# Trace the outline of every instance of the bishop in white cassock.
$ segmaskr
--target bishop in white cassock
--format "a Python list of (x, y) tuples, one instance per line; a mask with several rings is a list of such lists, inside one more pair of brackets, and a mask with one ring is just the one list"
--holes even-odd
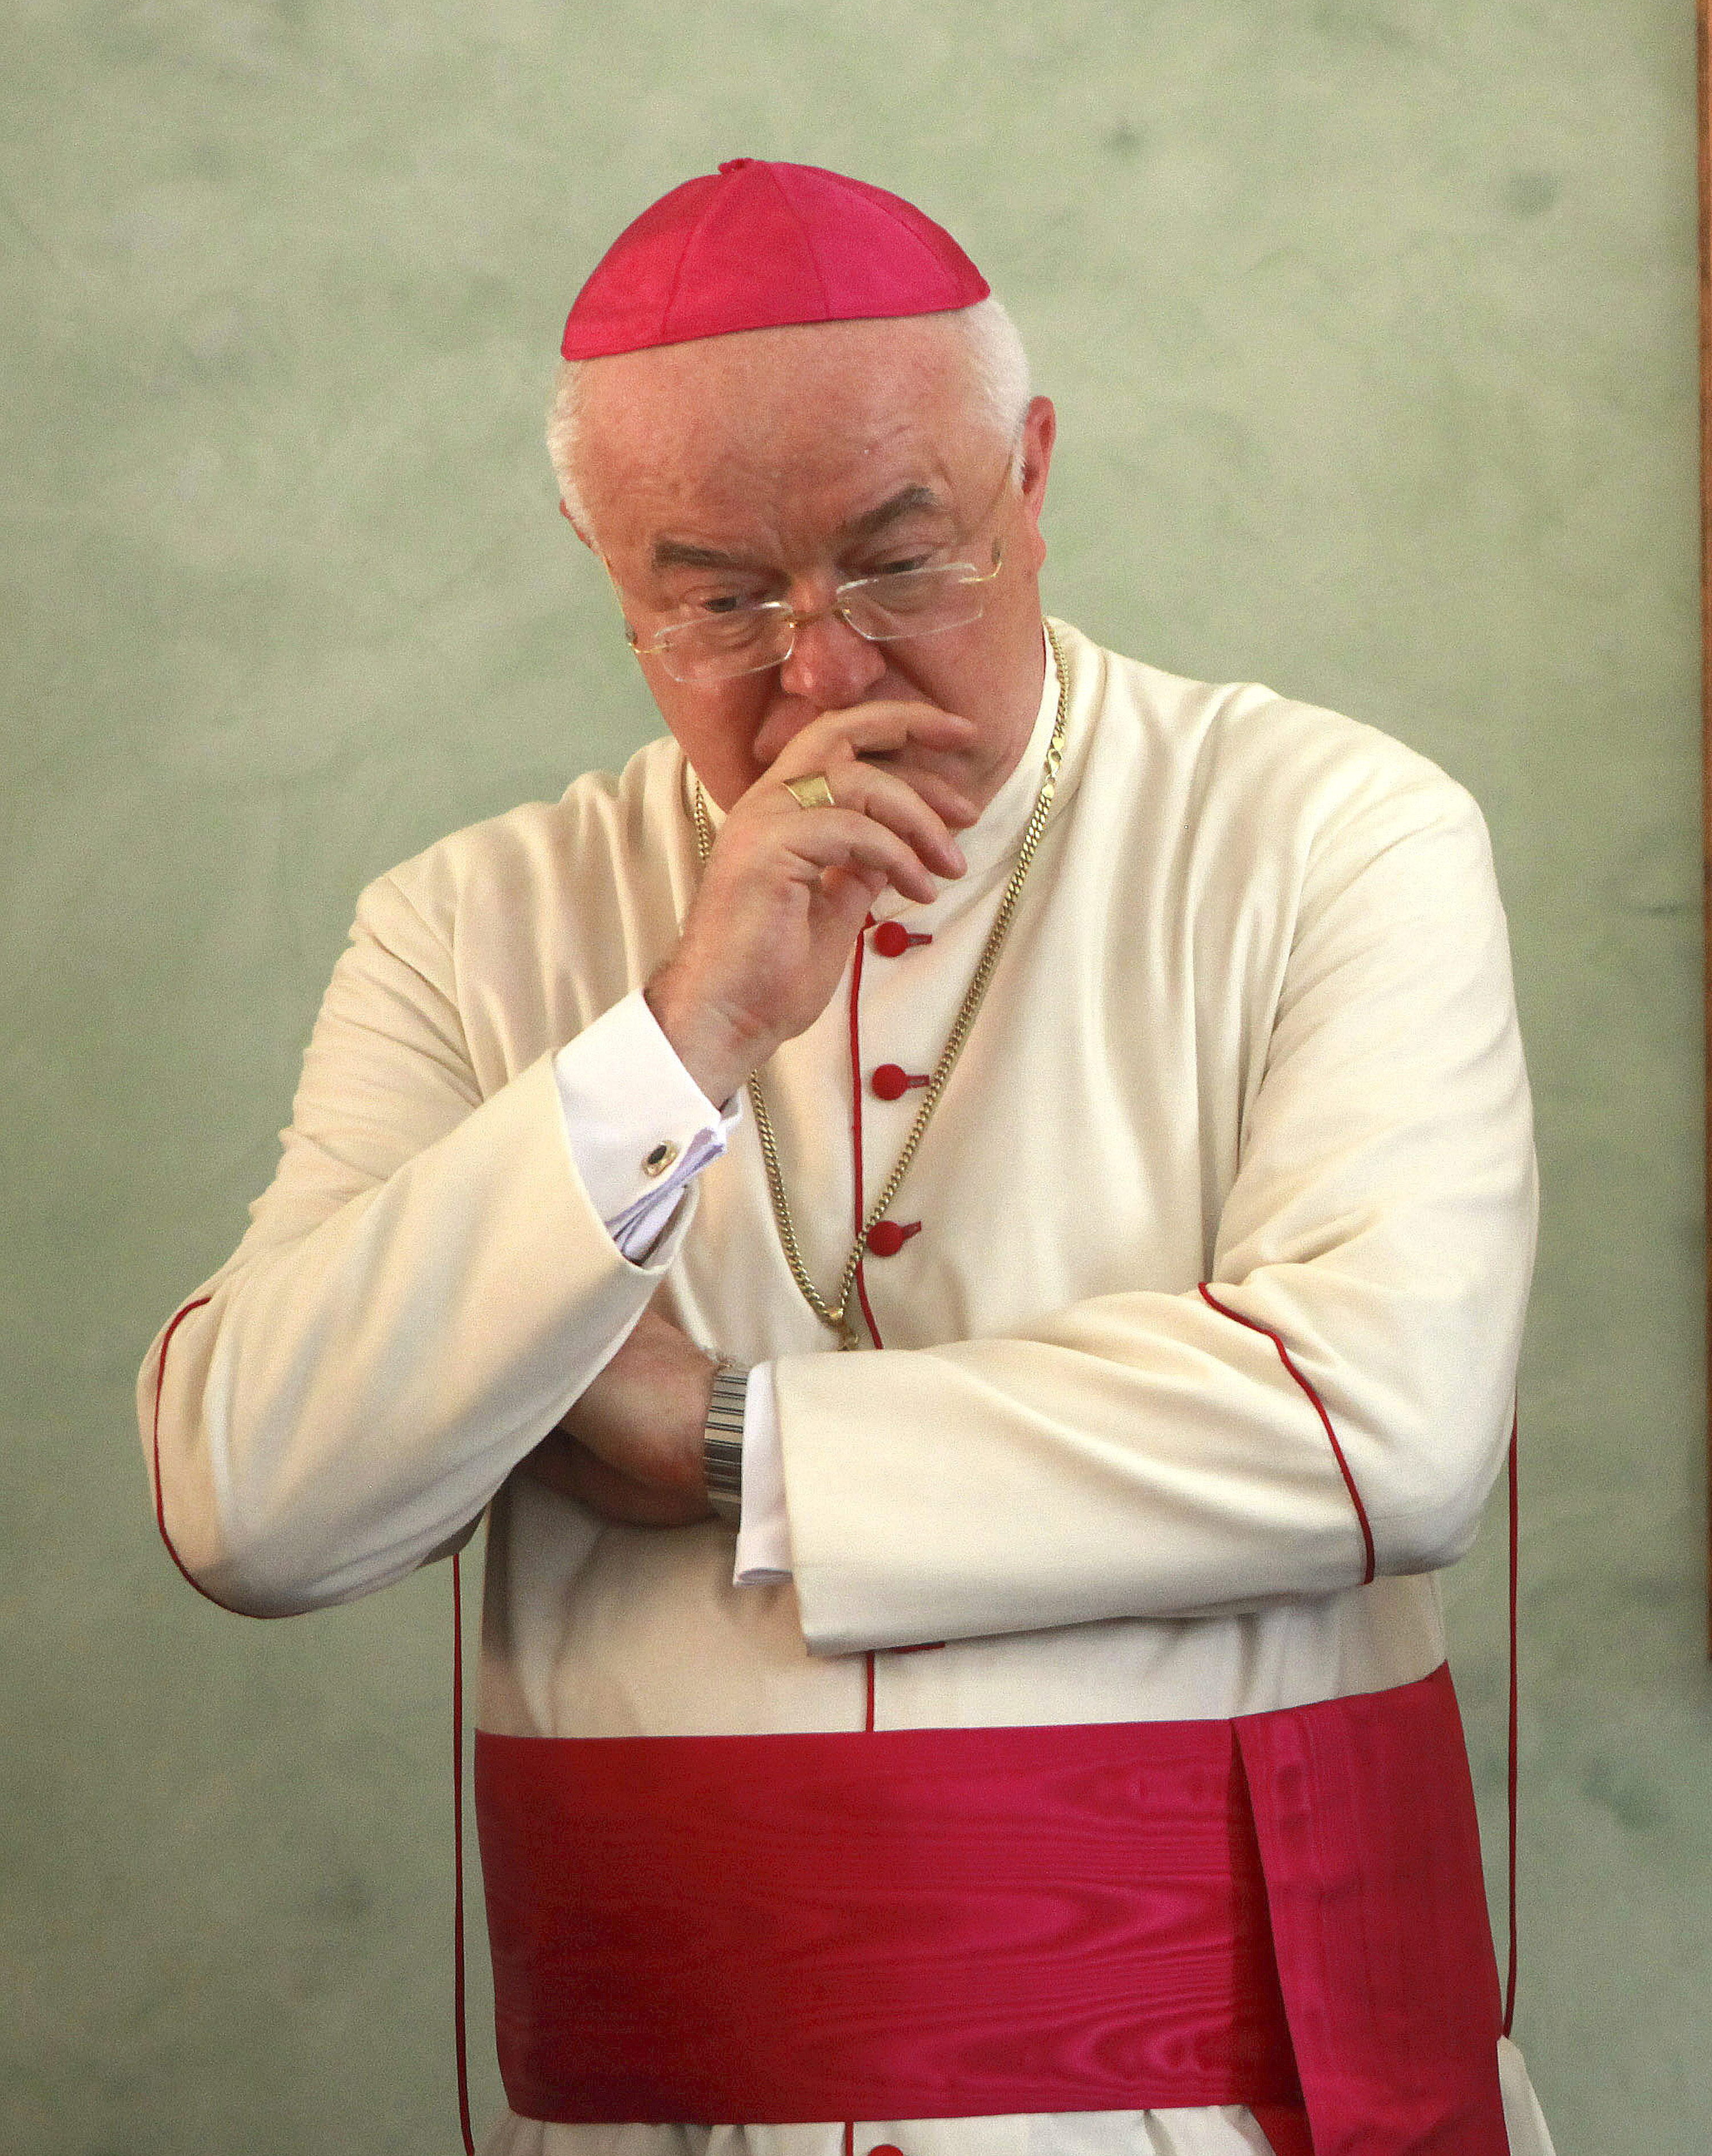
[[(1474, 2094), (1356, 2096), (1293, 1942), (1284, 1830), (1255, 1780), (1230, 1859), (1232, 1911), (1185, 1919), (1179, 1969), (1235, 1967), (1212, 2005), (1160, 1973), (1103, 1876), (1083, 1881), (1091, 1932), (1041, 1944), (1000, 1825), (955, 1793), (967, 1763), (1039, 1759), (1135, 1732), (1140, 1759), (1185, 1740), (1225, 1746), (1440, 1695), (1439, 1571), (1466, 1550), (1504, 1455), (1535, 1232), (1531, 1131), (1502, 916), (1478, 809), (1461, 788), (1408, 750), (1349, 720), (1253, 686), (1213, 687), (1104, 651), (1063, 622), (1042, 622), (1039, 529), (1053, 419), (982, 280), (938, 227), (879, 192), (812, 170), (739, 162), (655, 204), (610, 253), (577, 301), (552, 437), (569, 516), (606, 563), (669, 729), (614, 777), (452, 835), (363, 893), (306, 1056), (279, 1169), (233, 1257), (157, 1337), (139, 1388), (157, 1517), (180, 1565), (206, 1593), (258, 1614), (350, 1600), (404, 1576), (487, 1526), (478, 1770), (510, 2108), (490, 2156), (1237, 2156), (1241, 2151), (1550, 2152), (1520, 2054), (1489, 2024), (1484, 1912), (1467, 1953), (1475, 2056), (1444, 2085)], [(982, 1943), (922, 1975), (933, 1881), (899, 1884), (922, 1833), (996, 1834)], [(1296, 1774), (1309, 1835), (1437, 1862), (1431, 1804), (1402, 1779), (1340, 1812), (1330, 1769)], [(871, 1815), (839, 1820), (848, 1761), (935, 1763), (871, 1880), (859, 1853)], [(766, 1902), (768, 1877), (846, 1878), (856, 1944)], [(1449, 1887), (1361, 1884), (1401, 1938)], [(1460, 1741), (1416, 1763), (1466, 1810)], [(1016, 1799), (1030, 1864), (1062, 1792)], [(805, 1762), (818, 1822), (768, 1808)], [(1385, 1942), (1346, 1932), (1325, 1998)]]

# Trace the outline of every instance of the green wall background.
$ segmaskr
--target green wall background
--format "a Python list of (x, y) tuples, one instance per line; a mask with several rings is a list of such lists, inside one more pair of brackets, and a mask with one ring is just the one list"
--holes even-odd
[[(765, 0), (598, 6), (593, 0), (10, 0), (0, 27), (4, 576), (4, 1358), (0, 2143), (42, 2156), (452, 2151), (445, 1570), (351, 1609), (273, 1626), (233, 1620), (194, 1599), (154, 1542), (131, 1418), (132, 1373), (153, 1327), (230, 1248), (270, 1169), (307, 1028), (361, 883), (440, 833), (621, 758), (654, 728), (603, 589), (556, 515), (538, 424), (565, 305), (618, 227), (669, 184), (736, 153), (828, 162), (914, 196), (960, 235), (1017, 315), (1064, 427), (1050, 523), (1052, 604), (1115, 646), (1200, 676), (1254, 677), (1376, 721), (1443, 762), (1486, 806), (1506, 887), (1540, 1113), (1546, 1225), (1525, 1376), (1524, 2040), (1563, 2156), (1701, 2156), (1712, 2143), (1712, 1712), (1702, 1635), (1692, 9), (1686, 0), (874, 0), (857, 11)], [(1502, 1519), (1448, 1588), (1494, 1872), (1502, 1824)], [(478, 2102), (497, 2097), (477, 1987)]]

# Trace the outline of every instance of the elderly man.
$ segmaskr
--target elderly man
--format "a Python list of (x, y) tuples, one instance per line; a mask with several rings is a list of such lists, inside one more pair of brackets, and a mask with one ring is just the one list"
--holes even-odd
[(529, 2156), (650, 2156), (720, 2140), (785, 2156), (1498, 2154), (1550, 2147), (1499, 2011), (1469, 1790), (1433, 1573), (1466, 1550), (1504, 1450), (1533, 1242), (1533, 1162), (1504, 928), (1478, 811), (1435, 767), (1369, 729), (1254, 687), (1204, 687), (1107, 653), (1039, 609), (1040, 524), (1055, 423), (986, 283), (947, 234), (899, 198), (815, 168), (740, 160), (672, 192), (618, 240), (572, 307), (549, 434), (568, 518), (605, 567), (668, 733), (624, 769), (449, 838), (368, 889), (314, 1034), (278, 1174), (233, 1257), (162, 1330), (140, 1393), (161, 1532), (204, 1592), (259, 1614), (336, 1604), (401, 1578), (489, 1522), (477, 1782), (508, 2110), (487, 2147)]

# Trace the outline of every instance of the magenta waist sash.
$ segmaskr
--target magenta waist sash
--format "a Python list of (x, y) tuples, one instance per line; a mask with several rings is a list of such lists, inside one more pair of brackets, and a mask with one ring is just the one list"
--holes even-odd
[(1249, 2104), (1278, 2144), (1322, 2156), (1504, 2156), (1495, 2058), (1500, 2015), (1466, 1756), (1448, 1671), (1412, 1686), (1300, 1709), (1217, 1721), (679, 1738), (540, 1740), (477, 1734), (476, 1794), (495, 1969), (499, 2060), (511, 2109), (537, 2120), (780, 2123)]

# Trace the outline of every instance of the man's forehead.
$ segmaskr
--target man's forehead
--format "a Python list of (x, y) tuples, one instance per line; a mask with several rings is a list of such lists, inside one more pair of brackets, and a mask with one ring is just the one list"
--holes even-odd
[(967, 341), (951, 317), (915, 318), (891, 321), (800, 325), (746, 331), (587, 362), (582, 401), (592, 428), (620, 420), (628, 413), (644, 413), (654, 423), (678, 413), (700, 419), (796, 404), (809, 409), (935, 405), (972, 386), (973, 366)]
[(983, 459), (991, 427), (958, 334), (944, 326), (909, 322), (815, 326), (756, 333), (594, 362), (579, 430), (588, 489), (645, 533), (648, 542), (683, 540), (725, 552), (803, 518), (854, 541), (909, 516), (951, 508), (964, 466)]
[[(953, 507), (946, 488), (915, 480), (894, 490), (879, 502), (843, 518), (830, 536), (839, 544), (852, 545), (878, 537), (913, 517), (951, 514)], [(655, 533), (649, 558), (657, 571), (678, 567), (734, 568), (749, 566), (754, 557), (740, 545), (714, 546), (669, 528)]]

